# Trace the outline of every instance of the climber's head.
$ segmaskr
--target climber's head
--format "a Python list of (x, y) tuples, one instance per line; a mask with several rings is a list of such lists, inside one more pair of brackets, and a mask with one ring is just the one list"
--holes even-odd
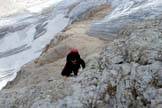
[(78, 50), (79, 49), (73, 48), (72, 48), (70, 52), (71, 56), (71, 61), (73, 64), (77, 64), (77, 62), (80, 58), (80, 56)]

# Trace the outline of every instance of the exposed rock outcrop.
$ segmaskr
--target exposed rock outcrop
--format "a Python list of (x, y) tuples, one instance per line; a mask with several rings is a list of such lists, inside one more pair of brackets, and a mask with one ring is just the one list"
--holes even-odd
[[(113, 100), (114, 101), (112, 105), (114, 105), (112, 107), (118, 106), (120, 108), (122, 107), (127, 108), (133, 108), (131, 107), (140, 108), (147, 108), (151, 107), (154, 108), (159, 103), (161, 94), (157, 91), (161, 91), (161, 87), (159, 85), (161, 81), (161, 76), (160, 78), (161, 71), (161, 67), (162, 63), (161, 58), (161, 38), (161, 32), (153, 27), (149, 27), (151, 28), (143, 29), (136, 29), (128, 35), (121, 39), (117, 39), (107, 46), (103, 52), (101, 58), (101, 68), (103, 76), (101, 78), (105, 78), (104, 83), (110, 85), (117, 88), (116, 93), (109, 101)], [(140, 106), (137, 106), (137, 102), (138, 104)]]
[[(131, 1), (133, 8), (127, 8), (125, 14), (118, 14), (122, 16), (113, 18), (111, 14), (115, 14), (115, 11), (113, 12), (102, 20), (92, 24), (90, 31), (88, 33), (92, 36), (100, 37), (106, 39), (110, 39), (113, 41), (107, 45), (101, 54), (100, 60), (99, 65), (100, 63), (100, 70), (102, 74), (100, 78), (100, 87), (103, 88), (105, 87), (105, 96), (108, 95), (109, 99), (104, 103), (104, 107), (117, 108), (115, 107), (122, 108), (158, 108), (162, 107), (161, 100), (161, 77), (161, 73), (162, 67), (161, 69), (162, 62), (161, 58), (162, 46), (161, 18), (161, 14), (156, 10), (160, 11), (161, 2), (147, 1), (148, 0), (138, 2), (133, 4), (136, 1)], [(148, 8), (153, 5), (151, 12)], [(143, 7), (140, 7), (138, 3), (141, 3)], [(121, 8), (119, 5), (117, 9)], [(104, 98), (101, 99), (104, 100)]]
[[(53, 40), (51, 42), (44, 50), (41, 56), (36, 60), (26, 65), (22, 68), (14, 82), (11, 82), (5, 89), (0, 92), (0, 107), (10, 108), (14, 107), (19, 108), (161, 108), (162, 106), (162, 54), (162, 18), (160, 14), (161, 9), (160, 7), (162, 2), (147, 0), (127, 0), (130, 3), (122, 5), (126, 0), (115, 0), (122, 4), (119, 7), (110, 0), (104, 1), (92, 0), (88, 1), (86, 0), (82, 2), (75, 0), (71, 3), (67, 3), (63, 2), (56, 8), (55, 13), (64, 13), (67, 17), (71, 19), (69, 26)], [(86, 60), (86, 70), (80, 70), (79, 77), (72, 77), (65, 79), (60, 75), (60, 71), (63, 67), (65, 62), (65, 57), (69, 50), (74, 47), (78, 48), (82, 57)], [(121, 10), (119, 16), (114, 18), (113, 15), (117, 15), (116, 10)], [(153, 6), (150, 14), (149, 6)], [(107, 2), (111, 3), (112, 6), (105, 4)], [(102, 40), (94, 37), (98, 37), (107, 40)], [(131, 3), (131, 7), (127, 5)], [(143, 9), (140, 12), (139, 9)]]

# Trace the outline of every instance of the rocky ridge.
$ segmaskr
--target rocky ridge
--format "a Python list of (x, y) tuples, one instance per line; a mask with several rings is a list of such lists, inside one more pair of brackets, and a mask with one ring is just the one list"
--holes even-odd
[[(64, 11), (60, 10), (55, 12), (66, 12), (68, 17), (72, 18), (71, 23), (74, 23), (68, 27), (53, 40), (51, 42), (45, 49), (43, 54), (35, 61), (24, 66), (17, 77), (15, 81), (8, 85), (0, 94), (0, 107), (12, 108), (16, 107), (21, 108), (95, 108), (162, 108), (162, 67), (161, 69), (162, 61), (162, 30), (161, 15), (154, 11), (158, 9), (161, 4), (157, 4), (151, 13), (151, 17), (147, 17), (148, 7), (142, 11), (121, 17), (119, 19), (111, 20), (109, 18), (112, 13), (108, 14), (112, 8), (108, 5), (101, 5), (103, 1), (100, 5), (87, 5), (91, 6), (80, 13), (87, 13), (85, 14), (78, 14), (78, 10), (87, 3), (92, 2), (91, 0), (81, 3), (77, 2), (68, 5), (74, 11)], [(65, 57), (69, 49), (74, 46), (78, 48), (82, 56), (86, 61), (86, 69), (80, 71), (79, 76), (75, 78), (71, 77), (67, 79), (61, 78), (60, 72), (65, 62), (64, 56)], [(140, 3), (144, 4), (151, 1), (146, 1), (148, 0), (135, 3), (134, 7), (137, 7)], [(102, 40), (94, 37), (99, 37), (107, 40)], [(95, 10), (94, 6), (98, 6), (97, 10)], [(88, 9), (92, 11), (84, 11)], [(73, 17), (77, 14), (78, 17)], [(135, 17), (137, 15), (142, 17)], [(92, 38), (88, 35), (94, 36)], [(78, 5), (78, 7), (74, 6)]]

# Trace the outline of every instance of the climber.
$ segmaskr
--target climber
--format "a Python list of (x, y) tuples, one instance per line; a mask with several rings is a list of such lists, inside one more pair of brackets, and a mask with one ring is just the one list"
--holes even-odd
[(62, 73), (62, 75), (67, 77), (71, 75), (72, 71), (74, 74), (74, 76), (78, 76), (77, 75), (81, 64), (82, 68), (85, 68), (85, 64), (84, 60), (80, 58), (80, 55), (77, 49), (73, 48), (67, 56), (66, 61), (66, 63), (64, 69), (63, 68), (61, 75)]

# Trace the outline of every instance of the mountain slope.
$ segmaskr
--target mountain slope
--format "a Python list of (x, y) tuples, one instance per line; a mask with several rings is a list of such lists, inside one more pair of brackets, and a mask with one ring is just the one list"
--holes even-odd
[[(0, 94), (0, 107), (39, 108), (115, 108), (162, 108), (162, 67), (161, 69), (162, 61), (162, 21), (161, 8), (162, 4), (161, 0), (93, 0), (83, 0), (85, 1), (74, 0), (72, 4), (68, 2), (62, 5), (62, 4), (57, 7), (55, 13), (66, 13), (65, 17), (70, 19), (69, 26), (53, 40), (48, 44), (39, 58), (23, 67), (19, 73), (16, 80), (10, 83)], [(84, 70), (80, 70), (78, 77), (63, 78), (60, 73), (65, 63), (65, 56), (72, 47), (77, 47), (79, 50), (82, 57), (86, 62), (86, 67)], [(108, 1), (112, 6), (105, 5)]]
[[(74, 90), (73, 86), (78, 83), (74, 81), (79, 78), (80, 75), (85, 73), (91, 66), (89, 66), (93, 59), (95, 60), (96, 57), (98, 57), (101, 50), (105, 43), (104, 41), (93, 37), (89, 37), (86, 33), (89, 28), (91, 23), (93, 20), (97, 20), (103, 18), (110, 10), (111, 9), (109, 5), (102, 5), (87, 15), (85, 19), (78, 22), (76, 22), (68, 27), (53, 40), (51, 42), (45, 49), (41, 56), (36, 60), (22, 67), (21, 71), (19, 72), (17, 77), (14, 81), (10, 83), (1, 91), (0, 106), (2, 107), (10, 107), (14, 106), (18, 108), (24, 107), (22, 108), (37, 107), (38, 104), (42, 104), (42, 106), (48, 104), (53, 108), (52, 106), (56, 106), (56, 108), (60, 104), (56, 101), (67, 96), (68, 95), (72, 95)], [(70, 50), (72, 47), (78, 48), (82, 58), (85, 59), (86, 63), (87, 69), (80, 71), (78, 78), (74, 78), (72, 77), (65, 79), (61, 76), (61, 71), (63, 68), (66, 61), (65, 62), (66, 55)], [(3, 104), (3, 99), (8, 100), (9, 104), (5, 106), (7, 104)], [(9, 98), (6, 98), (6, 96), (9, 96)], [(84, 81), (84, 76), (83, 79)], [(6, 100), (5, 103), (7, 102)]]

